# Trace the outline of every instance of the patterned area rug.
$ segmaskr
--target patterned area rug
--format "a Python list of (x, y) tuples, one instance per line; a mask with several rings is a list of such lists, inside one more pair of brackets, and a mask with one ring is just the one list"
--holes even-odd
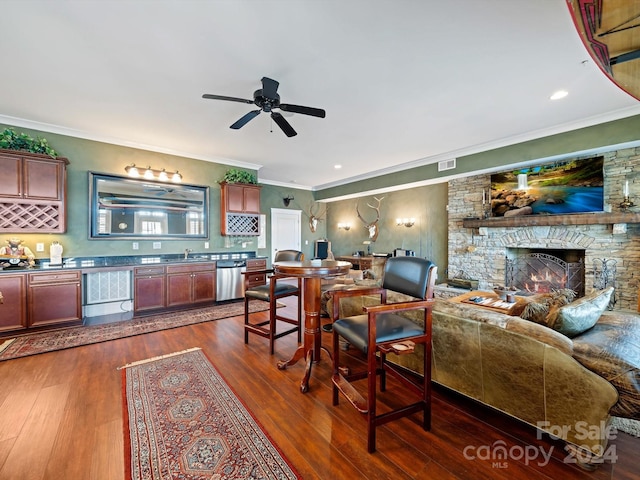
[(200, 349), (197, 348), (139, 362), (122, 367), (125, 398), (125, 436), (126, 478), (133, 480), (158, 480), (181, 479), (185, 480), (238, 479), (296, 479), (300, 477)]
[[(0, 340), (0, 361), (111, 340), (199, 323), (240, 315), (244, 314), (244, 302), (240, 301), (178, 312), (161, 314), (93, 326), (80, 326), (49, 332), (36, 333), (5, 340)], [(249, 305), (250, 313), (268, 310), (268, 303), (257, 300), (252, 300)]]

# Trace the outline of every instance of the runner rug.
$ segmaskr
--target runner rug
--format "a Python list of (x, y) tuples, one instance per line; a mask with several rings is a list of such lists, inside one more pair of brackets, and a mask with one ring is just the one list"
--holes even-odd
[[(144, 317), (138, 317), (128, 320), (90, 326), (81, 326), (48, 332), (30, 334), (4, 340), (0, 339), (0, 361), (74, 347), (112, 340), (147, 333), (226, 318), (244, 314), (244, 301), (236, 302), (205, 307), (178, 312), (160, 314)], [(248, 306), (251, 313), (268, 310), (269, 303), (258, 300), (252, 300)]]
[(301, 478), (204, 354), (198, 347), (189, 350), (130, 364), (123, 367), (125, 458), (126, 480), (150, 480), (273, 479), (294, 479)]

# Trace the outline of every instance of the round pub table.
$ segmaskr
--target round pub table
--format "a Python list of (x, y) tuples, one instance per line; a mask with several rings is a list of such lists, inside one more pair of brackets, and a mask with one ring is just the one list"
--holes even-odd
[(294, 353), (290, 359), (277, 362), (278, 369), (284, 369), (298, 362), (301, 358), (305, 358), (306, 364), (304, 377), (301, 382), (300, 389), (303, 394), (309, 390), (309, 380), (311, 372), (312, 364), (320, 362), (321, 351), (324, 350), (331, 355), (321, 344), (320, 314), (321, 306), (321, 278), (343, 275), (347, 273), (351, 267), (351, 263), (345, 261), (323, 260), (307, 260), (300, 262), (291, 261), (273, 263), (275, 273), (291, 277), (297, 277), (302, 278), (303, 287), (304, 329), (303, 344)]

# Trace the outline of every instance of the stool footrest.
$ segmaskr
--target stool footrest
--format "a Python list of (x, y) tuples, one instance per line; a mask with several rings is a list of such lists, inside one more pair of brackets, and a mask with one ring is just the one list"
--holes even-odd
[(403, 341), (389, 344), (384, 344), (378, 345), (378, 349), (385, 354), (392, 353), (399, 355), (409, 354), (414, 352), (415, 348), (415, 342), (408, 340)]
[(336, 374), (332, 376), (332, 381), (335, 386), (343, 393), (348, 400), (359, 412), (364, 414), (368, 412), (368, 406), (366, 400), (356, 390), (351, 383), (346, 380), (341, 374)]

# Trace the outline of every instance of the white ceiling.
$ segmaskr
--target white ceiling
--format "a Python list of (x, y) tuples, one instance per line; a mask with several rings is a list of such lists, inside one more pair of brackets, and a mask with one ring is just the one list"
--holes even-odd
[[(0, 35), (2, 66), (0, 77), (0, 122), (52, 132), (259, 169), (260, 182), (318, 189), (366, 177), (428, 163), (640, 113), (639, 102), (610, 82), (591, 60), (574, 27), (565, 0), (137, 0), (124, 1), (1, 0)], [(294, 114), (286, 117), (299, 134), (288, 139), (265, 113), (237, 131), (228, 127), (254, 107), (246, 104), (202, 99), (204, 93), (251, 98), (264, 75), (279, 81), (281, 102), (326, 109), (326, 119)], [(552, 102), (548, 97), (559, 88), (570, 92), (564, 100)]]

